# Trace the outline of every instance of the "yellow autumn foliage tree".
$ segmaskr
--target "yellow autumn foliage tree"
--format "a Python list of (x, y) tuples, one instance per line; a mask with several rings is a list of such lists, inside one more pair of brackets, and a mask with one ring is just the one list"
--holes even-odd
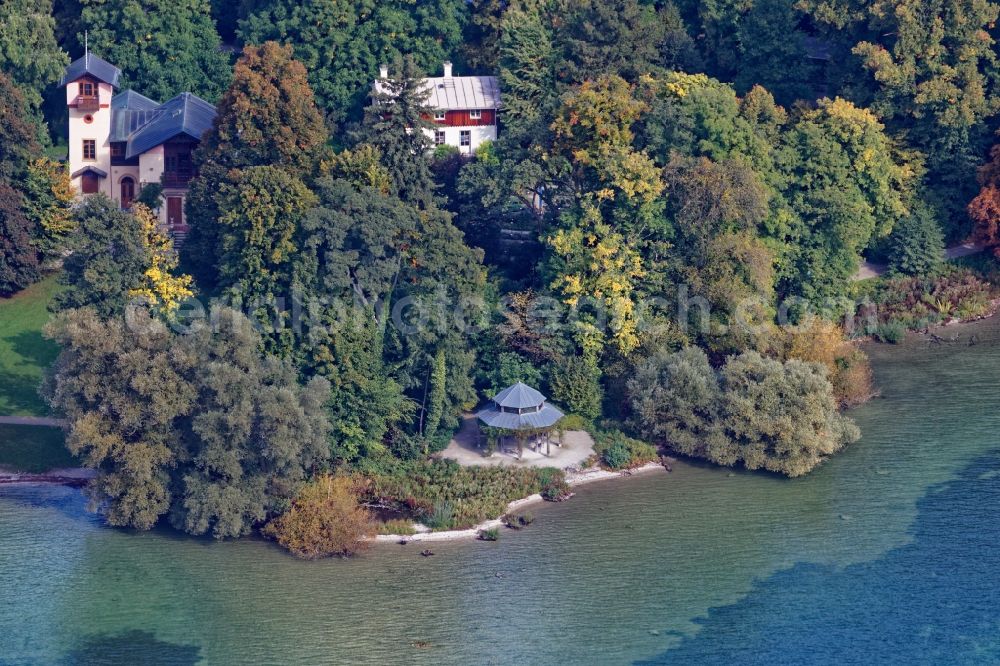
[(570, 157), (575, 166), (592, 168), (599, 181), (606, 187), (595, 192), (598, 199), (614, 199), (618, 192), (629, 199), (648, 204), (663, 192), (662, 171), (645, 152), (633, 148), (634, 134), (631, 127), (648, 109), (646, 103), (636, 98), (632, 86), (618, 76), (605, 76), (596, 81), (584, 83), (564, 98), (560, 113), (551, 126), (556, 139), (555, 149)]
[(829, 378), (839, 404), (843, 407), (855, 406), (864, 402), (874, 394), (872, 371), (867, 355), (845, 339), (843, 329), (835, 323), (816, 317), (811, 318), (788, 330), (784, 348), (778, 352), (784, 360), (794, 359), (822, 364), (827, 368)]
[(129, 296), (145, 298), (151, 306), (170, 316), (177, 309), (181, 302), (193, 295), (191, 275), (174, 275), (179, 262), (171, 239), (161, 231), (157, 217), (149, 208), (142, 204), (137, 203), (133, 205), (132, 213), (140, 223), (143, 235), (143, 241), (149, 260), (149, 266), (146, 270), (141, 284), (129, 292)]
[[(604, 221), (598, 209), (592, 204), (584, 203), (581, 220), (570, 228), (560, 229), (548, 237), (547, 241), (552, 250), (556, 277), (550, 285), (560, 294), (567, 305), (574, 308), (581, 307), (581, 298), (590, 297), (606, 312), (611, 340), (622, 353), (627, 354), (634, 350), (638, 344), (636, 309), (633, 299), (636, 283), (644, 274), (640, 255), (612, 225)], [(607, 336), (595, 322), (576, 316), (576, 338), (586, 356), (596, 356), (604, 344)]]

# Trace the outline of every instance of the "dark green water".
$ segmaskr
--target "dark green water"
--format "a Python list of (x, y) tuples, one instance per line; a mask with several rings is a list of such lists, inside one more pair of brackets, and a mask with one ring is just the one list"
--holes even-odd
[(807, 478), (795, 480), (679, 464), (674, 472), (584, 487), (571, 502), (537, 507), (535, 525), (520, 533), (504, 532), (500, 542), (434, 544), (435, 557), (422, 558), (415, 546), (382, 546), (353, 561), (297, 562), (262, 541), (214, 543), (161, 532), (134, 534), (102, 528), (76, 491), (45, 487), (3, 488), (0, 497), (0, 663), (426, 663), (606, 664), (627, 663), (1000, 663), (1000, 381), (1000, 321), (948, 331), (978, 337), (979, 344), (930, 345), (925, 339), (871, 350), (882, 397), (854, 412), (865, 438)]

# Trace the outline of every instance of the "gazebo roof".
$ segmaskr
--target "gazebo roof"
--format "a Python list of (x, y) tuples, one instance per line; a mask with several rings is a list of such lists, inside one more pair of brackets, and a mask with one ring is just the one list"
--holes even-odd
[(546, 404), (542, 406), (540, 410), (522, 414), (500, 411), (493, 402), (491, 404), (477, 413), (477, 417), (488, 426), (509, 430), (526, 430), (546, 428), (551, 427), (561, 419), (564, 415), (561, 411), (551, 405)]
[(560, 420), (564, 415), (561, 411), (545, 402), (545, 396), (536, 390), (519, 382), (497, 394), (486, 407), (477, 412), (477, 417), (488, 426), (510, 430), (524, 430), (546, 428), (550, 427)]
[(546, 398), (538, 391), (528, 386), (521, 382), (518, 382), (499, 393), (491, 400), (501, 407), (518, 408), (538, 407), (544, 403)]

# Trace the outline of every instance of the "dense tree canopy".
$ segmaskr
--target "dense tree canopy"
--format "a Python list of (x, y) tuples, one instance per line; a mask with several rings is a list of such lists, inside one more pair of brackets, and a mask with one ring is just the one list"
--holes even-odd
[[(999, 113), (993, 34), (1000, 7), (986, 0), (429, 0), (240, 0), (41, 0), (9, 0), (0, 9), (0, 294), (13, 293), (62, 261), (62, 289), (50, 333), (63, 349), (46, 390), (52, 405), (69, 419), (69, 446), (99, 473), (89, 492), (113, 524), (146, 528), (166, 517), (187, 533), (238, 536), (269, 522), (268, 533), (305, 557), (348, 553), (371, 528), (350, 474), (383, 480), (421, 472), (478, 402), (517, 380), (537, 386), (568, 411), (619, 433), (598, 445), (603, 462), (616, 468), (653, 453), (631, 436), (718, 463), (799, 476), (857, 437), (855, 427), (836, 410), (872, 395), (866, 356), (844, 337), (868, 332), (831, 321), (856, 307), (847, 300), (872, 288), (853, 283), (861, 258), (887, 263), (893, 274), (938, 275), (944, 236), (964, 238), (964, 210), (975, 222), (974, 239), (1000, 249), (1000, 148), (973, 178)], [(218, 101), (218, 115), (195, 153), (196, 174), (185, 199), (190, 232), (178, 258), (149, 209), (137, 202), (129, 213), (101, 194), (75, 201), (66, 169), (42, 155), (37, 106), (85, 30), (93, 50), (125, 70), (125, 84), (160, 100), (186, 89)], [(496, 74), (503, 94), (498, 136), (469, 154), (434, 145), (425, 75), (436, 76), (445, 60), (456, 61), (456, 74)], [(212, 326), (186, 298), (226, 298), (235, 309), (211, 309)], [(448, 507), (427, 507), (428, 520), (449, 525)], [(141, 200), (156, 207), (163, 191), (148, 183)], [(929, 313), (931, 298), (914, 292), (906, 303)], [(943, 290), (932, 306), (945, 314), (957, 310)], [(230, 43), (243, 49), (230, 70)]]
[[(229, 57), (222, 49), (206, 0), (80, 0), (82, 10), (79, 28), (87, 31), (90, 48), (123, 71), (123, 87), (132, 88), (151, 98), (164, 101), (182, 92), (191, 92), (214, 102), (224, 90), (230, 75)], [(82, 44), (84, 35), (77, 35), (77, 41)]]
[(309, 71), (310, 82), (322, 109), (334, 124), (339, 124), (361, 109), (371, 85), (378, 75), (380, 65), (395, 62), (405, 56), (412, 56), (419, 68), (437, 74), (443, 61), (457, 57), (468, 10), (465, 0), (431, 0), (427, 2), (412, 2), (404, 0), (351, 0), (347, 2), (331, 3), (324, 0), (253, 0), (244, 4), (245, 18), (240, 21), (238, 33), (244, 44), (256, 44), (272, 40), (293, 46), (296, 59), (302, 62)]
[(240, 536), (286, 507), (311, 469), (324, 462), (328, 454), (326, 439), (329, 427), (324, 408), (329, 389), (326, 381), (318, 378), (301, 387), (291, 366), (258, 354), (259, 338), (247, 318), (227, 309), (211, 313), (215, 328), (202, 321), (184, 336), (171, 333), (163, 324), (140, 314), (128, 324), (120, 317), (103, 322), (90, 308), (61, 313), (46, 331), (63, 348), (45, 390), (51, 405), (69, 420), (68, 447), (99, 473), (89, 489), (93, 505), (102, 508), (110, 524), (147, 529), (167, 515), (177, 527), (193, 534), (209, 533), (218, 538)]
[(990, 133), (988, 122), (1000, 109), (1000, 99), (997, 95), (997, 63), (992, 32), (1000, 10), (1000, 5), (988, 0), (924, 0), (845, 2), (802, 2), (819, 25), (832, 28), (824, 32), (832, 42), (848, 42), (863, 70), (845, 81), (845, 91), (859, 103), (870, 104), (891, 129), (927, 156), (929, 202), (939, 210), (952, 237), (967, 231), (963, 208), (975, 193), (974, 172)]
[(9, 296), (37, 281), (40, 275), (38, 253), (33, 244), (36, 227), (24, 213), (23, 208), (24, 203), (22, 195), (0, 179), (0, 296)]
[(837, 295), (856, 271), (860, 254), (874, 239), (886, 236), (897, 220), (906, 214), (913, 172), (907, 165), (898, 163), (891, 142), (872, 113), (843, 100), (820, 100), (819, 106), (796, 117), (787, 136), (793, 163), (786, 196), (792, 209), (800, 218), (801, 226), (796, 231), (795, 248), (788, 278), (790, 290), (810, 297)]
[[(275, 201), (254, 201), (257, 211), (245, 210), (240, 206), (253, 194), (247, 188), (252, 182), (263, 188), (315, 175), (326, 154), (327, 131), (312, 96), (303, 66), (292, 58), (291, 48), (270, 42), (258, 47), (247, 47), (237, 62), (231, 84), (222, 97), (213, 126), (203, 137), (194, 157), (200, 175), (192, 182), (185, 208), (192, 232), (184, 248), (184, 261), (205, 289), (220, 287), (220, 274), (229, 274), (225, 286), (232, 286), (234, 279), (256, 279), (253, 275), (241, 275), (242, 266), (220, 266), (223, 255), (233, 260), (241, 254), (240, 237), (247, 242), (253, 225), (267, 225), (269, 221), (286, 226), (295, 222), (275, 218), (285, 204), (301, 212), (308, 202), (290, 200), (303, 192), (275, 192)], [(286, 256), (293, 250), (289, 233), (267, 230), (280, 253)], [(258, 171), (254, 176), (241, 174), (241, 170), (256, 167), (272, 167), (277, 170)], [(230, 230), (228, 240), (222, 237), (223, 226)]]
[(821, 366), (796, 360), (785, 362), (764, 358), (753, 351), (730, 358), (718, 372), (712, 368), (703, 352), (690, 348), (679, 352), (650, 358), (629, 383), (632, 405), (639, 428), (645, 435), (664, 442), (681, 453), (705, 458), (722, 465), (742, 464), (748, 469), (764, 469), (794, 477), (806, 473), (843, 446), (857, 439), (858, 431), (852, 422), (837, 413), (832, 388)]
[(20, 87), (30, 108), (37, 111), (48, 89), (57, 82), (69, 60), (67, 55), (59, 46), (56, 39), (52, 0), (5, 0), (0, 6), (0, 71), (10, 77), (14, 83)]
[(90, 307), (104, 319), (122, 315), (131, 299), (133, 291), (141, 286), (147, 268), (151, 265), (151, 258), (145, 241), (145, 233), (141, 223), (136, 217), (120, 209), (113, 201), (102, 195), (95, 195), (87, 199), (77, 212), (77, 226), (67, 243), (71, 253), (65, 260), (60, 280), (67, 288), (61, 291), (55, 302), (58, 309)]

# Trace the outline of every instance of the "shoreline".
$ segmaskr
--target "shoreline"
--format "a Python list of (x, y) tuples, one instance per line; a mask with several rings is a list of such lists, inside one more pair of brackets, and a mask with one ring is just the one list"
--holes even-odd
[[(476, 539), (481, 530), (492, 529), (503, 527), (502, 517), (523, 507), (547, 501), (538, 493), (530, 496), (515, 500), (509, 503), (500, 517), (482, 522), (470, 528), (440, 531), (419, 531), (411, 535), (394, 534), (386, 535), (377, 535), (370, 540), (371, 543), (380, 544), (407, 542), (420, 542), (449, 541), (465, 539)], [(635, 468), (621, 471), (613, 471), (597, 468), (585, 471), (567, 472), (566, 482), (572, 488), (595, 482), (616, 479), (627, 479), (633, 476), (647, 474), (658, 470), (667, 473), (661, 462), (650, 462)]]
[(0, 485), (25, 484), (42, 484), (63, 485), (73, 487), (82, 487), (96, 475), (96, 471), (86, 468), (56, 468), (40, 473), (23, 472), (0, 466)]

